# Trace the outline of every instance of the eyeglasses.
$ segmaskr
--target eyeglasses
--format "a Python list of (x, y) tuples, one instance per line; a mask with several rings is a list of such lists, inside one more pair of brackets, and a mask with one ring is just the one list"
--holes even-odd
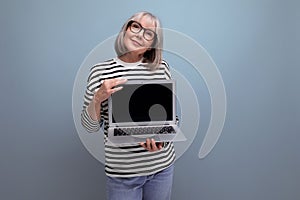
[(129, 21), (128, 25), (127, 25), (132, 33), (137, 33), (141, 32), (142, 29), (143, 31), (143, 36), (147, 41), (151, 41), (155, 39), (157, 35), (156, 34), (155, 32), (149, 29), (144, 28), (141, 24), (137, 22), (132, 20), (133, 21)]

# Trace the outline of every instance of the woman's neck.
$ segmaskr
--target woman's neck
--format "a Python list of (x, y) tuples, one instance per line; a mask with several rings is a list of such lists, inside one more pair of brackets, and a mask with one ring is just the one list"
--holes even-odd
[(143, 55), (133, 55), (129, 53), (122, 55), (118, 57), (118, 58), (124, 62), (130, 63), (134, 63), (140, 61), (142, 59)]

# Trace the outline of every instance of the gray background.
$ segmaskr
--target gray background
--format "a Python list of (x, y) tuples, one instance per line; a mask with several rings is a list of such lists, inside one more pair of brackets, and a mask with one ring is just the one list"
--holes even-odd
[[(205, 159), (198, 160), (198, 152), (210, 118), (207, 93), (203, 90), (203, 100), (200, 104), (202, 120), (198, 135), (188, 150), (176, 162), (173, 192), (173, 200), (192, 199), (215, 200), (259, 200), (294, 200), (300, 198), (300, 136), (299, 51), (300, 40), (299, 15), (300, 1), (251, 0), (207, 1), (154, 1), (36, 1), (5, 0), (0, 2), (0, 79), (1, 99), (0, 110), (1, 116), (0, 163), (0, 199), (6, 200), (31, 199), (60, 199), (64, 200), (89, 199), (105, 199), (105, 183), (104, 166), (88, 152), (82, 144), (75, 129), (72, 113), (72, 90), (77, 71), (87, 54), (102, 41), (118, 32), (124, 21), (136, 11), (147, 10), (159, 16), (164, 26), (184, 33), (192, 37), (207, 50), (220, 70), (226, 89), (228, 104), (227, 116), (223, 132), (215, 148)], [(196, 89), (198, 85), (203, 85), (201, 78), (191, 76), (190, 81)], [(170, 62), (173, 66), (176, 59)]]

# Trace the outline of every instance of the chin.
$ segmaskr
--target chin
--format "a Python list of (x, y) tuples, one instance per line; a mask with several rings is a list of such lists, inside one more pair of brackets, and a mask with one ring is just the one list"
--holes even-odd
[(132, 48), (134, 47), (128, 47), (130, 46), (127, 47), (128, 53), (142, 54), (147, 50), (143, 47), (139, 47), (141, 48), (137, 47)]

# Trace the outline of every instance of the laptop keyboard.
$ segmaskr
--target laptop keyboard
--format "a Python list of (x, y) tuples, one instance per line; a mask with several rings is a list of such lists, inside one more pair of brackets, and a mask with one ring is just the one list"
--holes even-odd
[(114, 136), (125, 136), (134, 135), (157, 134), (175, 134), (175, 131), (173, 127), (171, 126), (151, 126), (152, 127), (148, 127), (124, 128), (115, 128), (114, 131)]

